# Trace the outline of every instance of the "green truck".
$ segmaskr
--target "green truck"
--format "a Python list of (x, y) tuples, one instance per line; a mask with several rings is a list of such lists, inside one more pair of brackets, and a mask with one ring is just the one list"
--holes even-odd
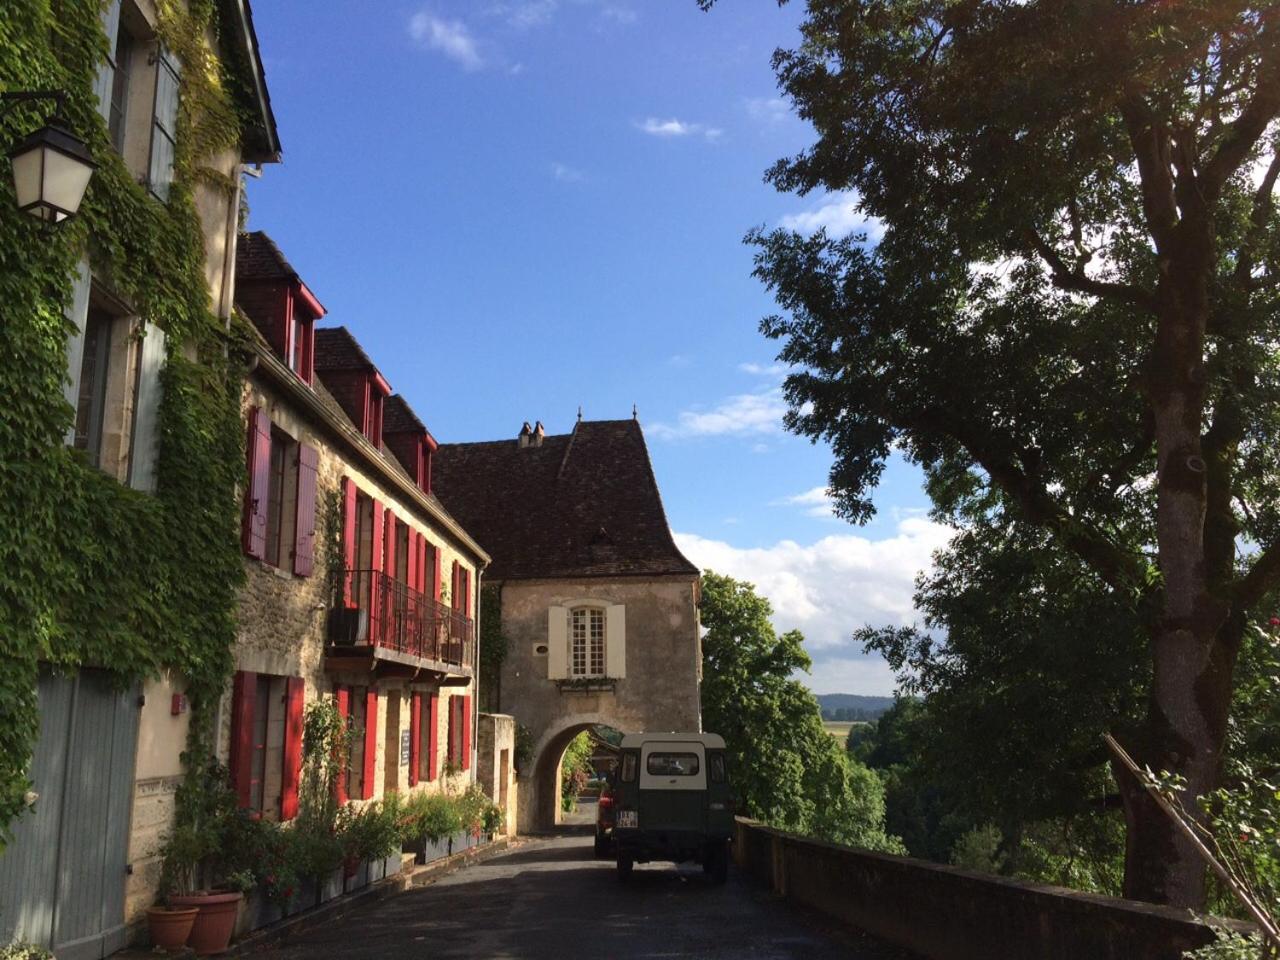
[(623, 739), (614, 792), (614, 822), (612, 837), (619, 877), (630, 877), (634, 864), (653, 861), (698, 862), (713, 881), (722, 884), (727, 877), (730, 844), (734, 823), (724, 739), (716, 734), (698, 733), (627, 734)]

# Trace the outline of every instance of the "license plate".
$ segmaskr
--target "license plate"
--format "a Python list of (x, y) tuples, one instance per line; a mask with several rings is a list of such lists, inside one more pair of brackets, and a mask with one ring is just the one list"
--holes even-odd
[(638, 826), (638, 821), (637, 812), (633, 810), (620, 810), (617, 815), (617, 827), (626, 828), (634, 828)]

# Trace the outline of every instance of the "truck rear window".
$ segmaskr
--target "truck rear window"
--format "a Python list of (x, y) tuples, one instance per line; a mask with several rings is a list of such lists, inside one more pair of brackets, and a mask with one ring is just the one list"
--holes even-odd
[(693, 753), (683, 753), (655, 752), (648, 755), (646, 763), (647, 774), (659, 776), (694, 776), (698, 774), (700, 767), (698, 755)]

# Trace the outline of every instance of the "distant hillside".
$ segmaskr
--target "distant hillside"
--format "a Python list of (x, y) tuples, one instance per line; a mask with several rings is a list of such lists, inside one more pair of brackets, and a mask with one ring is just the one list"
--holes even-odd
[(837, 693), (833, 694), (816, 695), (824, 720), (851, 721), (876, 719), (893, 705), (894, 701), (892, 697), (858, 695)]

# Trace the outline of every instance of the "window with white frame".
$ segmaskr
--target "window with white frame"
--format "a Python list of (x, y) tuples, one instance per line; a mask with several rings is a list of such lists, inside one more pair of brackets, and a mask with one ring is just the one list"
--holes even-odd
[(606, 611), (597, 607), (577, 607), (570, 611), (570, 640), (571, 646), (570, 675), (574, 677), (604, 677), (606, 670)]

